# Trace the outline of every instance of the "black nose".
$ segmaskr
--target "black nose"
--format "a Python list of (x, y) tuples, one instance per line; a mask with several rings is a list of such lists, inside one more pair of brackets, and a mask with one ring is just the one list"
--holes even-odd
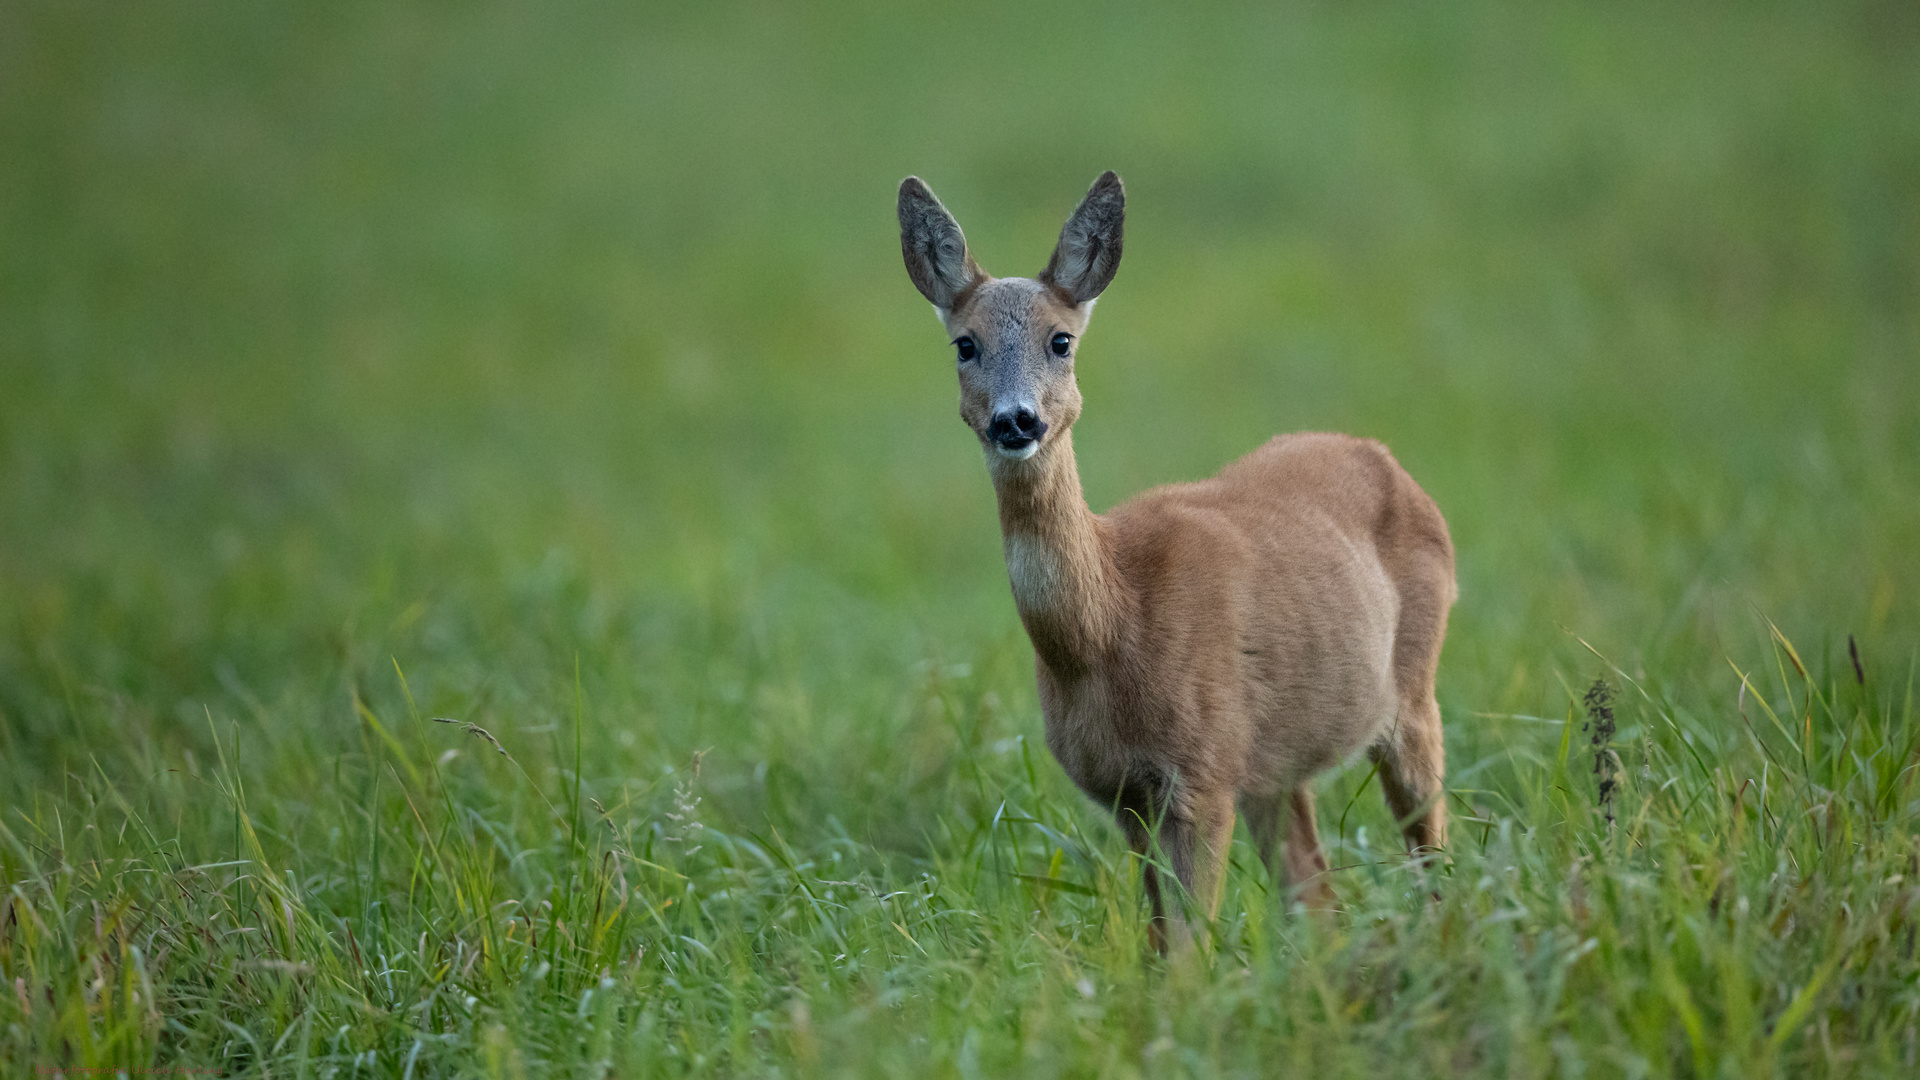
[(1031, 408), (1023, 405), (1014, 409), (997, 412), (991, 420), (988, 433), (990, 438), (1000, 444), (1018, 446), (1039, 438), (1044, 435), (1048, 427)]

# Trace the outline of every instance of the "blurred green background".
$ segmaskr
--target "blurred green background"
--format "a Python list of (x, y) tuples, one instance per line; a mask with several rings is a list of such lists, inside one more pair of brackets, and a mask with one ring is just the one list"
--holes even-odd
[[(990, 272), (1033, 274), (1087, 183), (1111, 167), (1129, 184), (1128, 253), (1081, 352), (1080, 467), (1096, 510), (1152, 484), (1204, 476), (1281, 430), (1338, 429), (1384, 439), (1450, 519), (1462, 583), (1439, 688), (1457, 797), (1489, 824), (1456, 854), (1502, 863), (1491, 815), (1542, 813), (1569, 699), (1611, 663), (1651, 693), (1621, 739), (1657, 729), (1716, 753), (1671, 834), (1690, 844), (1766, 748), (1738, 742), (1735, 663), (1784, 671), (1761, 617), (1775, 620), (1820, 677), (1845, 678), (1851, 634), (1888, 731), (1920, 642), (1920, 5), (1883, 3), (654, 4), (578, 3), (85, 4), (0, 0), (0, 790), (21, 897), (69, 919), (65, 974), (79, 987), (100, 909), (65, 893), (66, 822), (121, 799), (123, 856), (177, 865), (239, 856), (240, 800), (314, 916), (310, 955), (347, 990), (305, 1008), (323, 1032), (370, 1015), (336, 937), (353, 924), (367, 943), (414, 884), (379, 853), (391, 841), (425, 859), (391, 761), (480, 745), (404, 719), (411, 710), (486, 724), (528, 769), (443, 757), (446, 804), (522, 846), (497, 888), (535, 899), (582, 877), (531, 794), (565, 789), (578, 731), (585, 795), (645, 815), (708, 749), (699, 789), (714, 829), (781, 830), (837, 878), (843, 852), (887, 888), (942, 860), (985, 867), (1000, 799), (1033, 800), (1113, 841), (1049, 761), (1023, 764), (1040, 722), (977, 443), (957, 421), (950, 351), (899, 262), (893, 191), (916, 172), (946, 199)], [(1006, 932), (1006, 982), (952, 991), (950, 977), (996, 939), (963, 939), (902, 980), (939, 1015), (1028, 1000), (1076, 1017), (1092, 900), (1073, 900), (1053, 981), (1024, 999), (1026, 930)], [(231, 1015), (270, 1038), (293, 1022), (200, 987), (234, 957), (173, 960), (169, 1024), (127, 1027), (156, 1061), (187, 1051), (234, 1066)], [(1706, 996), (1718, 972), (1743, 973), (1724, 1015), (1808, 1018), (1797, 990), (1823, 944), (1754, 950), (1739, 936), (1678, 976)], [(1589, 977), (1624, 1001), (1567, 1028), (1602, 1060), (1630, 1030), (1680, 1031), (1642, 957)], [(1322, 817), (1337, 863), (1391, 828), (1358, 767), (1325, 782)], [(1881, 1061), (1914, 1054), (1897, 971), (1857, 996)], [(847, 1013), (843, 1045), (910, 1063), (919, 1051), (866, 1029), (858, 974), (815, 1006)], [(791, 988), (773, 968), (752, 1004), (714, 1004), (699, 1040), (740, 1035)], [(445, 881), (392, 940), (475, 934)], [(1711, 882), (1621, 907), (1620, 925), (1721, 908)], [(500, 998), (564, 1020), (599, 959), (578, 958), (567, 984)], [(1876, 905), (1897, 907), (1899, 835), (1875, 833)], [(252, 921), (253, 908), (181, 892), (181, 921)], [(364, 1038), (397, 1073), (414, 1031), (368, 1020)], [(1048, 902), (983, 891), (976, 903), (1018, 929)], [(888, 914), (866, 928), (872, 949), (926, 948)], [(1755, 882), (1781, 880), (1768, 858), (1741, 860), (1738, 809), (1727, 859)], [(1450, 972), (1448, 922), (1407, 948)], [(22, 994), (12, 1040), (60, 1028)], [(1552, 995), (1489, 951), (1518, 1004)], [(1734, 1025), (1726, 1045), (1761, 1060), (1781, 1043)], [(1099, 1045), (1161, 1030), (1117, 1012)], [(1864, 794), (1861, 834), (1904, 810)], [(837, 973), (839, 929), (801, 944)], [(939, 1038), (943, 1053), (980, 1045), (964, 1017)], [(1383, 1025), (1428, 1007), (1384, 990)], [(786, 884), (745, 921), (771, 934)], [(663, 1000), (635, 955), (634, 1000)], [(1029, 853), (1051, 878), (1067, 844)]]
[(245, 717), (269, 703), (286, 734), (322, 747), (353, 720), (344, 686), (391, 695), (396, 657), (440, 709), (549, 710), (579, 655), (617, 727), (653, 749), (815, 765), (847, 752), (882, 770), (915, 734), (893, 703), (920, 660), (983, 665), (1021, 732), (1038, 725), (977, 447), (958, 422), (945, 343), (899, 264), (891, 200), (902, 175), (922, 174), (955, 210), (989, 271), (1031, 275), (1091, 177), (1116, 167), (1131, 191), (1127, 258), (1086, 344), (1078, 448), (1096, 510), (1150, 484), (1202, 476), (1280, 430), (1335, 428), (1385, 439), (1453, 523), (1463, 589), (1442, 677), (1447, 713), (1556, 710), (1555, 664), (1586, 665), (1573, 632), (1624, 663), (1658, 656), (1707, 673), (1762, 609), (1804, 641), (1859, 640), (1897, 667), (1920, 645), (1920, 123), (1920, 16), (1911, 4), (1007, 5), (558, 4), (78, 5), (8, 1), (0, 13), (0, 732), (16, 796), (84, 750), (117, 762), (199, 737), (208, 707)]
[(1754, 645), (1754, 610), (1817, 649), (1856, 634), (1874, 660), (1904, 668), (1920, 641), (1920, 196), (1920, 19), (1911, 5), (1012, 5), (903, 11), (891, 5), (70, 5), (12, 2), (0, 7), (0, 742), (14, 799), (94, 757), (136, 776), (204, 740), (209, 713), (258, 725), (296, 761), (332, 757), (355, 726), (350, 694), (397, 702), (396, 659), (427, 709), (533, 729), (569, 709), (576, 658), (597, 707), (609, 775), (714, 746), (723, 801), (754, 818), (775, 765), (822, 811), (914, 837), (932, 812), (911, 790), (949, 768), (947, 740), (910, 707), (928, 666), (967, 665), (1006, 733), (1037, 732), (1026, 650), (1005, 587), (989, 485), (960, 424), (945, 342), (900, 267), (891, 200), (903, 174), (929, 178), (994, 273), (1032, 274), (1090, 178), (1116, 167), (1131, 191), (1128, 257), (1088, 336), (1078, 448), (1096, 509), (1150, 484), (1204, 475), (1280, 430), (1334, 428), (1383, 438), (1438, 500), (1455, 530), (1462, 584), (1441, 689), (1457, 757), (1498, 735), (1470, 714), (1559, 710), (1557, 671), (1595, 667), (1573, 634), (1629, 667), (1698, 672), (1701, 693), (1732, 686), (1719, 657)]

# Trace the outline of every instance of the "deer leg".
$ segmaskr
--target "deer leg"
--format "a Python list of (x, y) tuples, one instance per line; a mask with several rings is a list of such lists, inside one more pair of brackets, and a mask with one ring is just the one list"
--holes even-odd
[(1314, 794), (1304, 781), (1292, 792), (1290, 800), (1290, 818), (1285, 845), (1285, 858), (1290, 895), (1312, 909), (1332, 909), (1336, 900), (1327, 875), (1328, 864), (1318, 841)]
[(1263, 795), (1243, 794), (1239, 803), (1240, 813), (1246, 822), (1255, 848), (1276, 888), (1283, 888), (1286, 883), (1283, 867), (1277, 860), (1281, 849), (1285, 793)]
[[(1234, 805), (1231, 793), (1193, 793), (1184, 799), (1178, 799), (1161, 824), (1161, 843), (1168, 855), (1174, 874), (1193, 900), (1195, 916), (1209, 922), (1216, 916), (1221, 901), (1234, 819)], [(1183, 920), (1184, 937), (1190, 940), (1193, 920)]]
[(1257, 848), (1275, 886), (1289, 902), (1299, 900), (1311, 908), (1332, 908), (1335, 898), (1324, 874), (1328, 867), (1318, 841), (1312, 790), (1304, 784), (1292, 791), (1262, 796), (1242, 796), (1241, 810)]
[(1147, 896), (1151, 912), (1148, 924), (1149, 943), (1155, 951), (1164, 955), (1168, 947), (1166, 918), (1161, 890), (1160, 874), (1154, 860), (1155, 854), (1152, 849), (1152, 834), (1140, 812), (1124, 808), (1120, 813), (1120, 822), (1126, 835), (1131, 849), (1141, 860), (1143, 889)]
[(1447, 815), (1443, 789), (1444, 761), (1440, 715), (1435, 699), (1430, 695), (1403, 704), (1393, 736), (1374, 750), (1386, 800), (1413, 854), (1424, 859), (1445, 848)]

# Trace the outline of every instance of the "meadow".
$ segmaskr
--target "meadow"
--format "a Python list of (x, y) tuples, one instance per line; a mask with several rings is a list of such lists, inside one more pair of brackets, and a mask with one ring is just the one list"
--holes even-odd
[[(562, 3), (0, 4), (0, 1072), (191, 1070), (230, 1076), (1912, 1077), (1920, 1061), (1920, 10), (1908, 3), (980, 4)], [(1410, 866), (1363, 758), (1317, 787), (1341, 911), (1325, 920), (1290, 911), (1239, 832), (1224, 906), (1201, 958), (1168, 965), (1149, 951), (1136, 861), (1048, 756), (978, 444), (956, 419), (951, 352), (901, 266), (892, 198), (903, 175), (927, 177), (993, 273), (1033, 274), (1087, 183), (1108, 167), (1128, 181), (1127, 256), (1081, 348), (1080, 468), (1096, 510), (1155, 484), (1204, 476), (1281, 430), (1340, 429), (1385, 440), (1450, 519), (1462, 586), (1440, 672), (1454, 829), (1444, 865)]]

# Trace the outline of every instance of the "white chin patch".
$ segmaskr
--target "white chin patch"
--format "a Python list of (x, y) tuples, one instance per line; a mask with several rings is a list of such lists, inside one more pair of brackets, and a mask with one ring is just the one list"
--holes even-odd
[(1021, 461), (1027, 460), (1036, 454), (1040, 446), (1040, 442), (1036, 439), (1017, 449), (1011, 449), (995, 444), (994, 449), (1001, 457), (1012, 460)]

